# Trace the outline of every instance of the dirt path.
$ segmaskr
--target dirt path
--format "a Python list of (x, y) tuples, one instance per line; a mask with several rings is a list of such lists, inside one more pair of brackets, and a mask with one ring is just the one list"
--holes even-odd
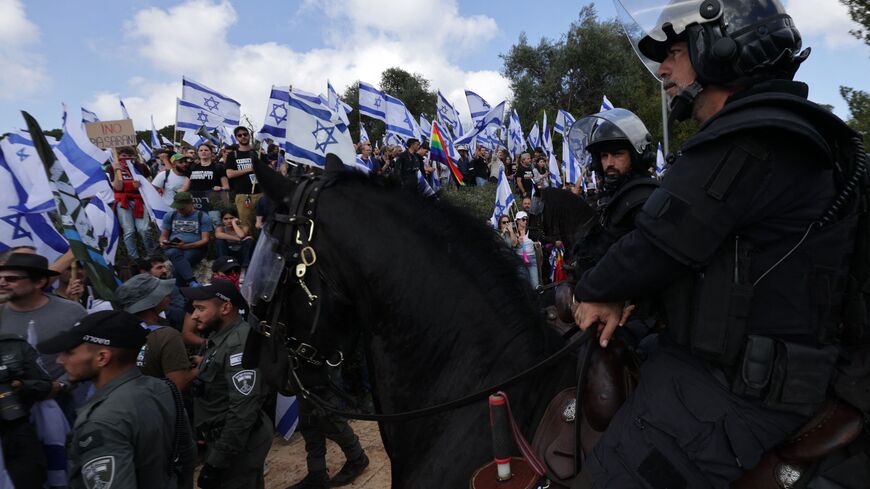
[[(265, 477), (265, 489), (284, 489), (302, 479), (307, 474), (304, 441), (299, 433), (295, 433), (289, 442), (279, 438), (275, 439), (267, 459), (269, 470)], [(351, 426), (360, 439), (361, 444), (370, 459), (370, 465), (353, 484), (344, 487), (362, 489), (386, 489), (390, 487), (390, 468), (389, 461), (384, 451), (376, 422), (365, 421), (350, 421)], [(341, 467), (345, 460), (340, 448), (331, 441), (327, 441), (327, 462), (330, 476), (335, 474)]]

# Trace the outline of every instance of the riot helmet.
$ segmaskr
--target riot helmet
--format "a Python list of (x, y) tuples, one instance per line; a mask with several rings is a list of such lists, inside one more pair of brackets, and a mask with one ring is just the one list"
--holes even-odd
[(697, 84), (689, 98), (691, 103), (703, 85), (712, 84), (727, 86), (749, 86), (768, 79), (792, 79), (799, 66), (809, 55), (811, 49), (801, 50), (802, 43), (800, 34), (779, 0), (614, 0), (620, 20), (636, 52), (653, 74), (658, 77), (658, 66), (666, 58), (668, 49), (674, 42), (683, 41), (687, 43), (691, 64), (697, 75)]
[[(637, 115), (627, 109), (615, 108), (581, 118), (572, 125), (567, 134), (567, 141), (576, 161), (580, 162), (581, 166), (587, 166), (603, 175), (605, 179), (605, 186), (611, 190), (621, 185), (623, 181), (632, 174), (647, 174), (649, 169), (655, 164), (655, 151), (650, 133)], [(619, 175), (608, 175), (602, 166), (601, 152), (611, 152), (623, 149), (628, 150), (631, 160), (630, 172)]]

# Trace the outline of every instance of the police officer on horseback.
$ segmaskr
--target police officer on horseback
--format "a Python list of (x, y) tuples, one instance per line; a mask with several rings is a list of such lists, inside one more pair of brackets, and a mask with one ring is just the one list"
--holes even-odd
[(673, 121), (694, 117), (701, 129), (683, 145), (660, 188), (654, 191), (637, 215), (636, 229), (623, 236), (577, 284), (575, 320), (583, 330), (598, 325), (600, 346), (606, 347), (615, 329), (626, 321), (625, 299), (662, 290), (668, 325), (657, 349), (642, 366), (640, 382), (585, 461), (596, 487), (726, 487), (760, 462), (763, 455), (804, 424), (826, 400), (839, 354), (837, 332), (855, 226), (855, 200), (848, 182), (855, 182), (849, 168), (860, 156), (855, 133), (829, 111), (807, 100), (808, 86), (791, 80), (810, 50), (801, 51), (801, 36), (778, 0), (624, 0), (623, 18), (634, 22), (626, 31), (643, 35), (633, 40), (635, 49), (667, 90)]
[(598, 200), (598, 219), (588, 222), (580, 232), (582, 237), (574, 248), (573, 253), (580, 271), (591, 268), (618, 239), (633, 229), (636, 215), (649, 196), (658, 186), (658, 181), (651, 177), (650, 170), (655, 161), (655, 152), (651, 135), (641, 120), (633, 113), (625, 109), (617, 108), (584, 117), (572, 126), (568, 134), (569, 145), (575, 151), (575, 160), (582, 161), (591, 158), (591, 169), (604, 176), (602, 193)]

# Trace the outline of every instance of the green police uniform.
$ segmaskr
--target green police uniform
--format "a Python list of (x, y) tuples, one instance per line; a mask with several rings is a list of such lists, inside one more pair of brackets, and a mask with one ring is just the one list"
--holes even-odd
[(183, 421), (184, 428), (179, 435), (179, 461), (176, 465), (171, 458), (176, 435), (176, 403), (170, 387), (162, 380), (143, 375), (138, 368), (131, 368), (96, 391), (95, 395), (79, 410), (67, 449), (70, 459), (70, 488), (104, 489), (117, 488), (130, 489), (191, 488), (196, 450), (187, 421)]
[(194, 418), (197, 430), (207, 442), (206, 464), (222, 470), (220, 487), (224, 489), (239, 488), (247, 489), (264, 487), (263, 467), (266, 456), (270, 448), (273, 434), (270, 421), (261, 409), (265, 398), (265, 387), (257, 369), (245, 369), (242, 365), (243, 349), (251, 327), (243, 319), (239, 319), (210, 336), (195, 383)]

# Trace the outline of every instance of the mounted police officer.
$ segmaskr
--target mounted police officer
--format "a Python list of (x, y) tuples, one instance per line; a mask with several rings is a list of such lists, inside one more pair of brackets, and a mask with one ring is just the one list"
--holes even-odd
[(70, 460), (69, 475), (72, 488), (191, 488), (196, 450), (180, 395), (168, 381), (143, 375), (136, 366), (137, 354), (145, 342), (147, 332), (138, 318), (124, 311), (100, 311), (84, 317), (69, 330), (38, 344), (38, 350), (48, 354), (60, 353), (57, 362), (62, 365), (71, 381), (93, 380), (96, 391), (92, 398), (79, 409), (67, 450)]
[(622, 237), (577, 284), (575, 320), (583, 330), (598, 324), (601, 347), (606, 347), (616, 327), (626, 321), (625, 299), (663, 289), (668, 328), (657, 349), (642, 366), (641, 381), (585, 461), (596, 487), (725, 487), (759, 462), (761, 456), (806, 422), (825, 400), (838, 356), (835, 337), (855, 222), (848, 186), (837, 186), (853, 175), (834, 175), (839, 168), (848, 168), (845, 158), (856, 134), (826, 109), (807, 101), (807, 85), (791, 81), (809, 51), (801, 51), (800, 33), (777, 0), (696, 0), (624, 0), (625, 11), (637, 24), (626, 31), (644, 33), (635, 47), (668, 91), (673, 119), (693, 118), (701, 124), (698, 133), (686, 142), (659, 188), (650, 196), (637, 217), (637, 229)]
[(205, 489), (248, 489), (264, 487), (263, 471), (265, 459), (271, 446), (273, 431), (271, 422), (262, 409), (266, 392), (258, 369), (245, 369), (242, 364), (243, 350), (250, 328), (238, 312), (248, 307), (233, 282), (217, 279), (210, 284), (199, 287), (182, 289), (183, 295), (192, 301), (193, 309), (191, 316), (200, 331), (209, 337), (199, 368), (199, 373), (193, 384), (195, 428), (207, 442), (205, 461), (197, 481), (198, 487)]
[(618, 108), (583, 117), (571, 127), (568, 136), (571, 147), (575, 149), (575, 159), (582, 162), (591, 156), (591, 169), (604, 176), (602, 192), (598, 200), (598, 219), (587, 224), (581, 232), (583, 238), (575, 247), (573, 255), (578, 259), (579, 271), (591, 268), (604, 254), (611, 245), (634, 228), (635, 219), (646, 200), (659, 185), (657, 180), (651, 177), (650, 170), (655, 162), (655, 151), (651, 135), (641, 120), (633, 113), (625, 109)]

